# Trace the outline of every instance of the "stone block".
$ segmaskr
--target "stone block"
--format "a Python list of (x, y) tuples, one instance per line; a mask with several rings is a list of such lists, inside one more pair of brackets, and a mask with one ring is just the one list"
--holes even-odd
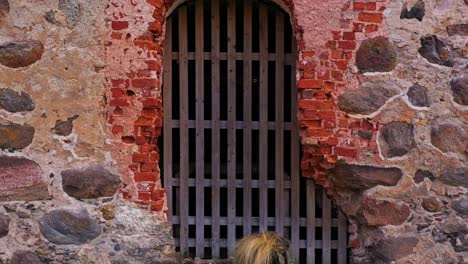
[(385, 37), (381, 36), (365, 40), (362, 42), (356, 54), (356, 65), (361, 73), (370, 72), (389, 72), (393, 70), (396, 66), (398, 62), (397, 58), (397, 54), (395, 49), (390, 41)]
[(28, 66), (40, 60), (44, 51), (44, 47), (42, 43), (36, 40), (23, 40), (21, 41), (16, 41), (7, 43), (0, 45), (0, 64), (12, 68), (19, 68)]

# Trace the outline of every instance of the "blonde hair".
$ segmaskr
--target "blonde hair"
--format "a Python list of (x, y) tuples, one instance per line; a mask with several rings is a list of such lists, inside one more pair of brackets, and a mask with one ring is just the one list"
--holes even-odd
[(246, 237), (239, 241), (232, 258), (234, 264), (293, 264), (290, 254), (288, 241), (273, 232), (262, 232), (257, 234), (253, 234)]

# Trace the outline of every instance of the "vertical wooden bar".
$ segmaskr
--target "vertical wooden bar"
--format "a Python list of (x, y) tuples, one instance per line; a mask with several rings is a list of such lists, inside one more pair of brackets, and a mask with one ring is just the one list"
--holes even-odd
[(245, 237), (251, 233), (252, 196), (252, 148), (252, 79), (252, 62), (251, 58), (252, 46), (252, 0), (244, 0), (244, 49), (243, 72), (244, 82), (243, 89), (244, 114), (243, 118), (244, 120), (243, 143), (243, 166), (244, 174), (243, 197), (244, 201), (243, 214), (243, 233)]
[(324, 264), (328, 264), (331, 263), (331, 202), (328, 198), (325, 190), (322, 190), (322, 198), (323, 196), (322, 203), (322, 260)]
[(228, 184), (228, 208), (227, 212), (228, 216), (227, 223), (228, 237), (227, 235), (228, 249), (228, 254), (230, 255), (234, 252), (236, 238), (235, 236), (236, 226), (235, 222), (236, 212), (236, 23), (235, 19), (236, 13), (236, 0), (228, 0), (228, 41), (227, 52), (228, 88), (228, 122), (227, 124), (228, 128), (227, 132), (228, 138), (228, 154), (227, 158), (228, 166), (227, 176)]
[[(300, 147), (297, 117), (297, 98), (296, 75), (296, 68), (294, 64), (291, 71), (291, 124), (291, 194), (291, 247), (293, 256), (298, 262), (299, 258), (299, 213), (300, 193), (300, 186), (299, 188), (300, 180)], [(292, 50), (292, 54), (296, 57), (296, 45), (293, 37)]]
[(180, 202), (180, 248), (181, 252), (188, 252), (188, 205), (189, 199), (188, 195), (189, 191), (188, 183), (189, 163), (188, 153), (189, 154), (188, 140), (189, 136), (188, 125), (188, 63), (187, 24), (187, 6), (181, 6), (178, 11), (179, 25), (179, 63), (180, 85)]
[(347, 233), (347, 221), (346, 217), (342, 211), (338, 209), (338, 264), (346, 264), (347, 262), (347, 238), (348, 240)]
[(163, 109), (164, 113), (163, 128), (164, 140), (163, 144), (164, 160), (164, 187), (166, 192), (167, 202), (169, 212), (167, 215), (169, 224), (172, 220), (171, 218), (173, 213), (172, 188), (172, 147), (172, 127), (171, 123), (172, 119), (172, 19), (168, 19), (166, 22), (166, 33), (164, 46), (163, 69), (164, 74), (163, 93)]
[(219, 77), (220, 65), (219, 59), (220, 55), (220, 17), (219, 0), (212, 0), (211, 3), (212, 26), (211, 30), (212, 36), (212, 44), (211, 51), (212, 57), (211, 61), (212, 65), (211, 73), (212, 81), (212, 85), (211, 89), (212, 95), (212, 175), (212, 243), (212, 257), (215, 259), (219, 258), (220, 254), (220, 225), (219, 221), (220, 213), (220, 86), (220, 81)]
[(275, 86), (276, 93), (275, 96), (276, 107), (275, 120), (275, 184), (276, 191), (275, 196), (275, 204), (277, 205), (275, 209), (275, 230), (279, 235), (283, 236), (283, 231), (284, 225), (283, 220), (285, 216), (284, 209), (281, 205), (284, 199), (284, 161), (283, 157), (284, 151), (284, 59), (284, 17), (283, 13), (276, 10), (276, 49)]
[(307, 260), (307, 264), (315, 264), (315, 226), (316, 228), (315, 219), (315, 185), (313, 180), (307, 180), (307, 184), (306, 188), (307, 188), (306, 194), (307, 200), (307, 231), (306, 242)]
[(204, 19), (203, 0), (196, 0), (195, 13), (196, 26), (195, 29), (196, 38), (195, 42), (196, 68), (196, 118), (196, 256), (200, 257), (204, 257), (204, 123), (204, 49), (203, 51), (204, 45)]
[(259, 120), (260, 126), (259, 132), (260, 136), (259, 141), (259, 196), (260, 204), (259, 208), (260, 224), (260, 231), (266, 231), (268, 228), (267, 220), (268, 214), (268, 183), (267, 185), (268, 177), (268, 24), (267, 26), (268, 20), (267, 7), (264, 3), (259, 3), (259, 14), (260, 24), (259, 28), (260, 36), (260, 112)]

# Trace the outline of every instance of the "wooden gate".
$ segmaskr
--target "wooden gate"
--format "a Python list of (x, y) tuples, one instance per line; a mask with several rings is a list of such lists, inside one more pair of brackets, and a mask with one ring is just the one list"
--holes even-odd
[(236, 240), (246, 235), (263, 230), (273, 230), (290, 240), (292, 253), (298, 263), (346, 263), (347, 222), (343, 214), (333, 207), (323, 191), (300, 175), (300, 145), (297, 120), (297, 92), (295, 84), (296, 47), (288, 15), (274, 4), (257, 0), (192, 0), (178, 7), (168, 18), (164, 57), (164, 89), (163, 93), (164, 115), (162, 170), (170, 210), (169, 219), (173, 225), (173, 234), (180, 252), (190, 257), (225, 259), (234, 251)]

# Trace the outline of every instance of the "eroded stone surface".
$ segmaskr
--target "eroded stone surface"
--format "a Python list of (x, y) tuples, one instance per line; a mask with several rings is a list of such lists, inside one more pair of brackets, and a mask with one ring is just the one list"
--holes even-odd
[(398, 237), (391, 237), (378, 241), (377, 244), (373, 246), (369, 251), (377, 258), (388, 263), (391, 261), (394, 261), (407, 256), (413, 253), (413, 249), (418, 243), (418, 238), (414, 236), (402, 236)]
[(385, 37), (377, 37), (369, 39), (363, 41), (356, 54), (356, 65), (361, 73), (370, 72), (387, 72), (391, 71), (396, 67), (397, 63), (397, 54), (395, 49), (390, 41)]
[(35, 253), (30, 251), (26, 251), (20, 250), (21, 251), (17, 251), (14, 253), (12, 258), (10, 264), (43, 264), (43, 263)]
[(461, 74), (452, 79), (450, 83), (452, 94), (455, 102), (461, 105), (468, 105), (468, 73), (466, 72), (465, 72)]
[(71, 117), (66, 120), (57, 120), (55, 125), (53, 129), (55, 134), (62, 136), (67, 136), (71, 134), (73, 130), (73, 121), (79, 117), (80, 116), (76, 115), (72, 117)]
[(16, 68), (25, 67), (30, 65), (40, 60), (44, 51), (44, 47), (42, 43), (36, 40), (25, 40), (21, 41), (16, 41), (7, 43), (0, 45), (0, 64), (12, 68)]
[(453, 66), (452, 54), (450, 48), (441, 40), (435, 35), (429, 35), (421, 38), (421, 48), (418, 49), (418, 51), (422, 57), (423, 57), (427, 60), (432, 63), (450, 67)]
[(346, 90), (342, 95), (338, 96), (337, 104), (340, 109), (341, 110), (351, 114), (360, 114), (367, 115), (377, 111), (392, 97), (399, 93), (395, 83), (390, 81), (378, 81), (376, 82), (370, 82), (362, 84), (359, 88), (351, 90)]
[(399, 121), (394, 121), (396, 122), (391, 122), (384, 125), (381, 131), (381, 136), (382, 138), (380, 146), (381, 146), (383, 156), (389, 158), (395, 157), (399, 157), (405, 155), (412, 149), (416, 146), (414, 138), (413, 125), (408, 123)]
[(408, 3), (404, 3), (400, 16), (401, 19), (416, 19), (420, 21), (422, 21), (425, 14), (425, 4), (422, 0), (418, 0), (411, 9), (408, 10)]
[(10, 217), (8, 215), (1, 213), (0, 214), (0, 238), (1, 238), (7, 235), (9, 232)]
[(366, 221), (368, 225), (374, 226), (393, 225), (399, 225), (406, 221), (410, 214), (409, 206), (405, 205), (400, 205), (389, 201), (383, 200), (365, 199), (363, 207), (363, 214)]
[(39, 165), (35, 162), (24, 158), (18, 157), (0, 156), (0, 201), (9, 201), (22, 200), (27, 201), (44, 199), (48, 197), (48, 189), (47, 184), (43, 178), (43, 173)]
[(432, 181), (433, 179), (434, 181), (435, 177), (432, 172), (426, 170), (422, 170), (421, 169), (417, 170), (413, 179), (416, 182), (414, 183), (419, 183), (423, 182), (425, 178), (427, 178)]
[(67, 209), (56, 209), (44, 215), (40, 221), (40, 230), (44, 237), (48, 239), (51, 242), (57, 244), (71, 244), (80, 245), (88, 242), (99, 236), (101, 233), (101, 227), (97, 224), (95, 220), (91, 218), (87, 210), (82, 208), (79, 212), (72, 211)]
[(403, 175), (401, 170), (398, 168), (388, 168), (368, 166), (348, 164), (343, 161), (339, 161), (336, 165), (332, 172), (331, 179), (337, 188), (346, 188), (358, 190), (363, 190), (371, 188), (377, 185), (390, 186), (396, 185)]
[(417, 84), (415, 84), (408, 89), (407, 95), (409, 100), (412, 105), (420, 107), (429, 107), (430, 105), (430, 101), (429, 97), (427, 93), (427, 89), (424, 87)]
[(59, 3), (59, 8), (65, 15), (67, 27), (72, 28), (79, 22), (80, 16), (80, 8), (81, 10), (80, 4), (78, 0), (60, 0)]
[(446, 27), (448, 35), (450, 36), (457, 35), (464, 36), (468, 36), (468, 24), (455, 24), (453, 25), (449, 25)]
[(8, 0), (0, 0), (0, 20), (1, 20), (9, 13), (10, 9), (10, 8)]
[(466, 197), (462, 197), (460, 198), (452, 201), (452, 208), (457, 212), (462, 215), (468, 216), (468, 198)]
[(0, 108), (13, 113), (27, 111), (31, 111), (35, 109), (35, 105), (29, 94), (23, 91), (20, 93), (8, 88), (0, 89)]
[(96, 165), (91, 167), (80, 169), (73, 169), (62, 171), (62, 182), (63, 190), (69, 195), (75, 198), (80, 199), (98, 198), (99, 197), (113, 196), (119, 188), (121, 184), (120, 176), (99, 165)]
[(437, 198), (433, 197), (424, 197), (422, 201), (422, 206), (426, 211), (431, 212), (437, 212), (441, 210), (443, 206), (443, 205)]
[(446, 169), (440, 174), (439, 180), (446, 184), (453, 186), (461, 186), (467, 188), (468, 188), (468, 167), (461, 167), (455, 168), (456, 167), (451, 167)]
[(12, 123), (5, 125), (0, 124), (0, 148), (7, 149), (23, 149), (31, 144), (35, 133), (35, 128), (27, 124), (23, 125)]
[(451, 152), (466, 153), (468, 146), (468, 133), (460, 122), (439, 120), (439, 121), (434, 123), (431, 128), (431, 143), (436, 147), (443, 152)]

